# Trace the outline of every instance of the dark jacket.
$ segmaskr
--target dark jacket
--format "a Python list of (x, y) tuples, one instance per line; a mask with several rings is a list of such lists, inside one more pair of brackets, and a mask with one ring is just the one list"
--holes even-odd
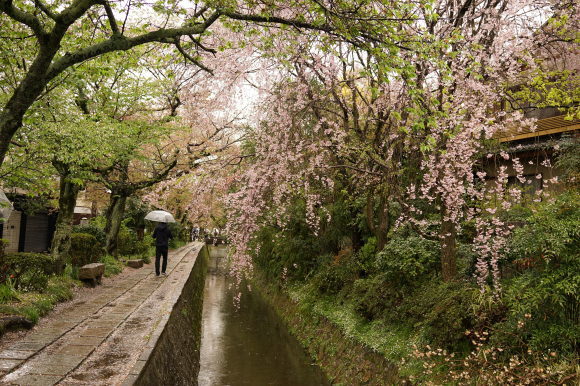
[(153, 237), (157, 240), (156, 241), (155, 245), (159, 247), (167, 247), (169, 242), (169, 239), (173, 238), (172, 234), (166, 223), (159, 223), (156, 227), (153, 233)]

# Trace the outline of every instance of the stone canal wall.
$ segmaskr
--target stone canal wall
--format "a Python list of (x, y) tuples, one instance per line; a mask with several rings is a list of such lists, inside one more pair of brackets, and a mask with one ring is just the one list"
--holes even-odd
[(207, 270), (208, 258), (208, 247), (203, 247), (199, 253), (188, 278), (184, 284), (180, 283), (175, 285), (184, 285), (176, 296), (170, 313), (167, 319), (161, 322), (157, 329), (159, 335), (152, 337), (153, 344), (149, 351), (142, 354), (146, 361), (137, 378), (134, 385), (197, 385), (197, 379), (199, 368), (203, 298), (205, 278)]
[(371, 385), (375, 386), (407, 384), (405, 380), (399, 378), (397, 368), (384, 357), (366, 346), (345, 335), (342, 330), (323, 317), (307, 311), (294, 302), (277, 288), (256, 275), (252, 287), (257, 289), (265, 300), (274, 308), (292, 334), (297, 338), (308, 354), (324, 372), (331, 383), (341, 385)]

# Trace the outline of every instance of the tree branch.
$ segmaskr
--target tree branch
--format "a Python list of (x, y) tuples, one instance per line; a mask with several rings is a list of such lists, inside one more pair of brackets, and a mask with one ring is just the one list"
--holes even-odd
[(121, 35), (113, 12), (108, 1), (104, 0), (103, 3), (102, 3), (105, 9), (113, 35)]
[(136, 183), (131, 184), (130, 190), (133, 192), (140, 190), (153, 185), (165, 179), (169, 173), (177, 164), (177, 158), (175, 158), (166, 168), (155, 176), (150, 179)]
[(200, 68), (209, 73), (213, 75), (213, 70), (207, 67), (187, 53), (183, 48), (180, 43), (179, 38), (175, 38), (173, 43), (178, 50), (182, 55), (182, 56), (196, 65)]
[(39, 19), (35, 16), (27, 12), (25, 12), (17, 8), (13, 5), (12, 0), (0, 0), (0, 11), (4, 12), (8, 16), (14, 20), (20, 23), (24, 24), (29, 27), (40, 40), (45, 38), (46, 33), (41, 24)]
[(79, 50), (73, 53), (68, 53), (54, 62), (47, 70), (47, 78), (51, 79), (55, 77), (63, 71), (71, 66), (107, 53), (115, 51), (125, 51), (140, 45), (153, 42), (158, 42), (167, 43), (177, 37), (193, 34), (201, 34), (206, 30), (219, 18), (220, 14), (216, 11), (206, 22), (188, 27), (161, 29), (133, 37), (129, 38), (122, 36), (113, 36), (107, 40)]
[(48, 7), (42, 0), (34, 0), (35, 5), (47, 16), (53, 20), (56, 20), (56, 16)]
[(214, 49), (210, 48), (203, 45), (200, 40), (195, 38), (191, 35), (188, 35), (193, 42), (197, 46), (203, 50), (209, 52), (213, 54), (215, 54), (218, 52)]
[(319, 26), (306, 22), (295, 20), (287, 19), (275, 16), (261, 16), (257, 15), (243, 14), (235, 12), (226, 11), (222, 10), (221, 13), (226, 16), (232, 19), (246, 21), (266, 23), (287, 25), (299, 28), (322, 31), (325, 32), (334, 32), (335, 28), (326, 23)]

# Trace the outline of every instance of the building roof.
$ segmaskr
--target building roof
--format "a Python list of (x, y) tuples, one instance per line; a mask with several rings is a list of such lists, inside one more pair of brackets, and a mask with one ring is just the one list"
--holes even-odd
[(539, 119), (536, 124), (535, 130), (532, 128), (509, 128), (495, 136), (502, 142), (508, 142), (530, 138), (538, 137), (571, 131), (580, 129), (580, 119), (566, 119), (566, 115), (559, 115), (549, 118)]

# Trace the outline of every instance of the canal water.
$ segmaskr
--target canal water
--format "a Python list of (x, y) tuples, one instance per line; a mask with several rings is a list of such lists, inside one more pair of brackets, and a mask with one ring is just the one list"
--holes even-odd
[(204, 296), (200, 371), (198, 381), (200, 386), (251, 385), (255, 386), (268, 385), (291, 386), (329, 385), (321, 371), (307, 356), (298, 342), (286, 329), (269, 305), (255, 292), (243, 289), (239, 308), (234, 305), (233, 298), (238, 291), (225, 276), (213, 268), (217, 261), (214, 255), (210, 261), (210, 270), (206, 279)]

